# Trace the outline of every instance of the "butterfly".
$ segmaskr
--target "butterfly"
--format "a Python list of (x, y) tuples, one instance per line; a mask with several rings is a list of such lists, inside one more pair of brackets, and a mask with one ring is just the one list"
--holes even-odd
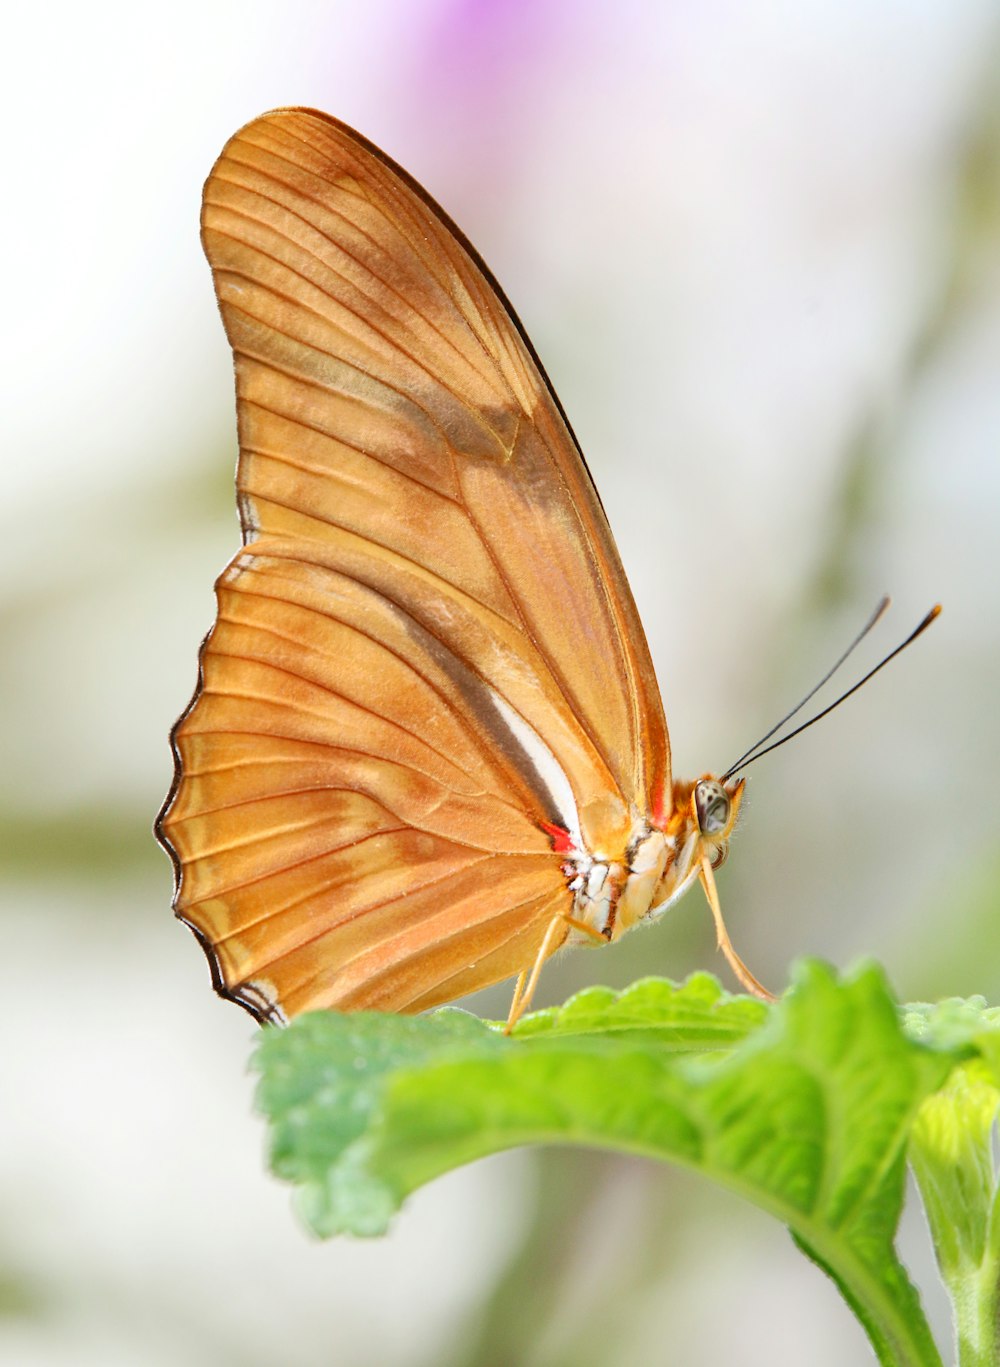
[(377, 148), (342, 123), (313, 110), (289, 108), (265, 114), (231, 138), (205, 185), (201, 233), (235, 363), (239, 449), (237, 488), (243, 545), (217, 580), (218, 619), (201, 647), (197, 692), (172, 731), (176, 775), (156, 829), (175, 866), (175, 912), (203, 943), (217, 990), (263, 1021), (284, 1021), (307, 1009), (418, 1011), (516, 976), (509, 1026), (528, 1006), (545, 961), (564, 943), (615, 941), (637, 923), (660, 915), (697, 881), (708, 896), (722, 950), (743, 987), (770, 996), (741, 961), (725, 932), (714, 881), (740, 810), (743, 778), (673, 779), (665, 718), (650, 653), (602, 504), (562, 408), (518, 319), (481, 258), (425, 191)]

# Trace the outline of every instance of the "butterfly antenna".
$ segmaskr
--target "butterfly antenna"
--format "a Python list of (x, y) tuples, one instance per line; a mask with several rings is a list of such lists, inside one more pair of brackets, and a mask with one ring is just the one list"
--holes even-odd
[(889, 600), (885, 597), (874, 615), (860, 635), (837, 664), (786, 718), (774, 728), (722, 775), (722, 782), (731, 777), (733, 773), (783, 745), (837, 708), (922, 634), (941, 613), (941, 605), (937, 604), (929, 611), (915, 629), (896, 647), (849, 689), (824, 709), (780, 739), (762, 749), (758, 748), (801, 708), (829, 678), (884, 612)]
[(891, 604), (890, 595), (884, 595), (862, 629), (833, 665), (816, 684), (787, 714), (756, 742), (748, 748), (726, 772), (725, 779), (739, 769), (762, 746), (773, 736), (807, 704), (834, 675), (878, 622)]

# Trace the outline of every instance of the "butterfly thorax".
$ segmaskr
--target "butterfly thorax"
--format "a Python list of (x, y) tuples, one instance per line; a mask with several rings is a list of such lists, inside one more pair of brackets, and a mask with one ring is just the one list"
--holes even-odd
[(573, 899), (572, 918), (580, 927), (571, 932), (570, 939), (582, 942), (599, 937), (613, 942), (644, 918), (657, 918), (685, 893), (697, 876), (706, 855), (713, 869), (724, 863), (742, 799), (743, 781), (723, 783), (708, 774), (695, 781), (676, 781), (673, 786), (673, 806), (664, 830), (642, 816), (636, 818), (625, 848), (614, 858), (597, 855), (585, 849), (569, 851), (563, 867)]

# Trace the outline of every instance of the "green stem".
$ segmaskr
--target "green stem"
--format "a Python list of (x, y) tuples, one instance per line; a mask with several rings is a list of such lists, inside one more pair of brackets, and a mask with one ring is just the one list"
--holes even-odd
[(998, 1268), (995, 1258), (990, 1258), (977, 1268), (970, 1268), (966, 1275), (953, 1277), (948, 1288), (952, 1300), (958, 1349), (958, 1367), (997, 1367), (997, 1284)]

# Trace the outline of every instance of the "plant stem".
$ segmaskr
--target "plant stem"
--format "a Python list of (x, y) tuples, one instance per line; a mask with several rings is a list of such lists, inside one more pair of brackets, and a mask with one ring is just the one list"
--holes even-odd
[(969, 1270), (966, 1275), (953, 1278), (949, 1285), (954, 1311), (959, 1367), (997, 1367), (997, 1268), (995, 1259), (989, 1258), (982, 1266)]

